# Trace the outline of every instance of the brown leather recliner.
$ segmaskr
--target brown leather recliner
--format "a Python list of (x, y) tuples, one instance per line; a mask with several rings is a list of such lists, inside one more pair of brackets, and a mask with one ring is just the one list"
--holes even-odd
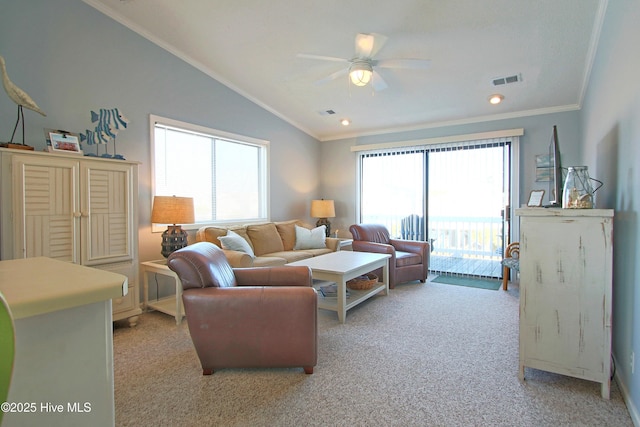
[(317, 361), (317, 293), (312, 286), (311, 270), (307, 267), (262, 267), (233, 269), (229, 264), (222, 250), (212, 243), (200, 242), (174, 252), (168, 258), (168, 267), (177, 273), (182, 283), (184, 308), (192, 340), (201, 363), (204, 375), (209, 375), (220, 368), (273, 367), (291, 367), (302, 366), (306, 374), (312, 374)]
[[(377, 224), (354, 224), (349, 227), (353, 237), (352, 247), (354, 251), (382, 253), (390, 254), (389, 265), (389, 288), (394, 288), (396, 284), (414, 280), (418, 280), (424, 284), (428, 275), (429, 253), (429, 243), (425, 242), (408, 240), (391, 239), (386, 226)], [(376, 273), (380, 278), (381, 270)]]

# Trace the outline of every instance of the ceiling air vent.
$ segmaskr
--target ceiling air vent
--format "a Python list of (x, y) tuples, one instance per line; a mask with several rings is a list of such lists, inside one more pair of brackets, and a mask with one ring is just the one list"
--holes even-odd
[(517, 74), (511, 76), (494, 78), (492, 81), (493, 86), (499, 86), (507, 84), (515, 83), (520, 82), (522, 81), (522, 77), (521, 74)]
[(334, 110), (330, 109), (326, 110), (320, 111), (318, 113), (321, 115), (332, 115), (336, 114)]

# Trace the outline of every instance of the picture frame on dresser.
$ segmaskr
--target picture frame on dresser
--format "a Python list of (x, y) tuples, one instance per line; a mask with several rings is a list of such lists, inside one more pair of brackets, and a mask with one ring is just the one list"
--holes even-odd
[(527, 205), (529, 207), (541, 207), (544, 194), (545, 194), (545, 190), (533, 190), (530, 192), (530, 196)]
[(45, 129), (45, 135), (47, 143), (47, 148), (49, 152), (54, 152), (70, 154), (76, 154), (83, 155), (80, 145), (80, 138), (78, 134), (63, 130)]

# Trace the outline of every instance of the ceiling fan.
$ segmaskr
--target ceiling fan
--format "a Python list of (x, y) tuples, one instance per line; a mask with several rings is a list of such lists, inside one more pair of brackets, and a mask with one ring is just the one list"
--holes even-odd
[(338, 62), (346, 62), (350, 64), (348, 67), (333, 73), (326, 77), (315, 82), (316, 85), (321, 85), (348, 74), (352, 83), (357, 86), (365, 86), (370, 82), (375, 91), (380, 91), (388, 87), (382, 76), (373, 68), (412, 69), (425, 69), (429, 67), (431, 61), (424, 59), (382, 59), (378, 60), (373, 58), (384, 45), (387, 41), (387, 37), (383, 35), (374, 33), (368, 34), (358, 33), (355, 39), (355, 55), (350, 59), (310, 54), (297, 54), (301, 58), (324, 60)]

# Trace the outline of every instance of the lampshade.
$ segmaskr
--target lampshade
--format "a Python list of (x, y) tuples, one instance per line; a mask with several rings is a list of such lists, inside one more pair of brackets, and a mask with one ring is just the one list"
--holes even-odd
[(312, 200), (311, 207), (311, 211), (310, 215), (314, 218), (330, 218), (335, 217), (335, 208), (333, 200), (323, 200)]
[(351, 66), (349, 70), (349, 75), (352, 83), (357, 86), (364, 86), (368, 84), (371, 80), (372, 76), (372, 67), (368, 62), (364, 61), (354, 62)]
[(191, 224), (195, 222), (193, 198), (187, 197), (165, 196), (155, 196), (153, 206), (151, 218), (151, 223), (168, 224)]

